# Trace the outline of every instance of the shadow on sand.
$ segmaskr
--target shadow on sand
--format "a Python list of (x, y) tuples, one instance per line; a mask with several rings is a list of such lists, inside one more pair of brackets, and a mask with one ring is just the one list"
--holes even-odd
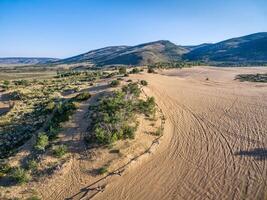
[(235, 155), (242, 156), (252, 157), (256, 159), (257, 160), (263, 161), (267, 159), (267, 149), (263, 148), (257, 148), (253, 149), (244, 151), (239, 151), (235, 153)]

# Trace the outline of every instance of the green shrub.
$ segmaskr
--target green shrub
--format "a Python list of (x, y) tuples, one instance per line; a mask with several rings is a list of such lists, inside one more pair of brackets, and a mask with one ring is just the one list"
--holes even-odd
[(126, 67), (120, 67), (119, 69), (119, 73), (122, 74), (126, 74), (127, 72), (127, 71)]
[(13, 169), (12, 169), (10, 173), (10, 177), (19, 184), (22, 184), (28, 182), (30, 180), (30, 176), (26, 170), (22, 168), (15, 168)]
[(105, 166), (101, 167), (97, 170), (97, 171), (99, 175), (102, 175), (108, 172), (108, 168)]
[(108, 138), (106, 136), (105, 130), (99, 127), (96, 127), (95, 130), (95, 134), (97, 141), (98, 142), (103, 144), (108, 143)]
[(148, 85), (148, 82), (146, 80), (142, 80), (140, 81), (141, 85), (146, 86)]
[(10, 84), (10, 81), (6, 80), (4, 80), (3, 83), (3, 88), (6, 88), (7, 89)]
[(2, 175), (3, 176), (7, 174), (11, 171), (12, 168), (11, 167), (8, 163), (2, 162), (4, 163), (0, 163), (0, 172)]
[(137, 97), (139, 97), (139, 96), (141, 92), (141, 90), (137, 83), (129, 83), (128, 85), (124, 86), (123, 85), (122, 91), (126, 93), (127, 94), (132, 94)]
[(116, 87), (120, 85), (120, 81), (118, 80), (112, 80), (110, 84), (111, 87)]
[(17, 80), (15, 81), (14, 82), (15, 86), (16, 85), (29, 86), (29, 81), (27, 80)]
[(54, 102), (49, 102), (46, 107), (46, 109), (48, 112), (52, 112), (56, 105)]
[(84, 101), (90, 98), (91, 96), (92, 95), (88, 92), (83, 92), (79, 94), (74, 97), (74, 100), (79, 101)]
[(31, 159), (33, 160), (29, 160), (27, 163), (27, 166), (26, 166), (28, 170), (35, 171), (37, 170), (38, 164), (35, 160)]
[(145, 101), (143, 100), (139, 100), (139, 101), (138, 105), (139, 109), (140, 112), (146, 114), (144, 115), (150, 116), (150, 115), (155, 113), (155, 106), (156, 106), (154, 97), (147, 97), (149, 98)]
[(123, 127), (123, 133), (125, 138), (134, 139), (136, 130), (137, 130), (137, 127), (127, 126), (129, 125)]
[(121, 91), (114, 91), (110, 96), (101, 98), (96, 106), (91, 106), (90, 109), (92, 110), (91, 119), (91, 125), (90, 129), (91, 134), (87, 135), (85, 138), (86, 141), (92, 143), (96, 143), (104, 145), (108, 145), (112, 144), (118, 140), (125, 139), (134, 139), (138, 124), (135, 120), (135, 116), (138, 112), (143, 113), (147, 115), (153, 114), (155, 110), (155, 103), (154, 98), (149, 98), (145, 101), (143, 100), (139, 100), (138, 97), (141, 93), (141, 89), (137, 83), (130, 83), (123, 87)]
[(156, 130), (155, 135), (158, 136), (162, 135), (163, 129), (160, 127)]
[(54, 155), (59, 158), (63, 157), (67, 152), (67, 146), (65, 145), (58, 145), (60, 146), (56, 146), (53, 152)]
[(44, 151), (45, 149), (48, 145), (49, 144), (48, 137), (43, 131), (42, 133), (41, 133), (38, 135), (37, 140), (35, 145), (35, 149), (40, 151)]
[(139, 73), (141, 71), (137, 68), (133, 68), (130, 73), (135, 74)]

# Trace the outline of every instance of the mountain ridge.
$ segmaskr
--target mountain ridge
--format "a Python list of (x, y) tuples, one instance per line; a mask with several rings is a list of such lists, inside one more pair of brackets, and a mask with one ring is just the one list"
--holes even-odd
[(0, 58), (0, 64), (4, 63), (21, 64), (50, 64), (54, 65), (61, 64), (66, 64), (87, 63), (93, 66), (125, 65), (147, 65), (162, 62), (168, 62), (185, 60), (186, 61), (203, 61), (207, 63), (211, 62), (230, 62), (239, 63), (260, 62), (267, 63), (267, 32), (261, 32), (229, 39), (215, 43), (205, 43), (198, 45), (177, 45), (167, 40), (160, 40), (141, 44), (133, 46), (122, 45), (118, 46), (110, 46), (89, 51), (78, 55), (63, 59), (49, 58), (19, 57)]

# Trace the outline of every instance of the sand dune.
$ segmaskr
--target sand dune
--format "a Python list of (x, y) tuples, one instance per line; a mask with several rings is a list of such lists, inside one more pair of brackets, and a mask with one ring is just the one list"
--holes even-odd
[(163, 71), (158, 74), (135, 75), (135, 79), (145, 79), (150, 83), (145, 92), (156, 97), (158, 103), (167, 118), (164, 138), (158, 150), (144, 162), (108, 184), (104, 192), (97, 195), (94, 199), (138, 199), (217, 199), (262, 199), (267, 198), (267, 164), (267, 84), (240, 82), (233, 79), (238, 73), (267, 72), (267, 68), (214, 68), (199, 67), (190, 69)]

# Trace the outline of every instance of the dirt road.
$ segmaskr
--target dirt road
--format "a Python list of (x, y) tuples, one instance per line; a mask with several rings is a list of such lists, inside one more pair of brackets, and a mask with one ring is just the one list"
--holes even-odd
[(161, 71), (163, 75), (157, 74), (136, 75), (136, 79), (146, 79), (149, 84), (147, 92), (156, 97), (157, 102), (167, 118), (163, 141), (158, 151), (142, 164), (129, 171), (123, 176), (112, 182), (108, 185), (104, 192), (96, 196), (95, 199), (121, 199), (125, 200), (156, 199), (261, 199), (267, 198), (267, 98), (267, 84), (240, 82), (233, 80), (236, 74), (262, 71), (267, 73), (267, 69), (232, 68), (228, 69), (197, 67), (199, 68), (167, 71)]

